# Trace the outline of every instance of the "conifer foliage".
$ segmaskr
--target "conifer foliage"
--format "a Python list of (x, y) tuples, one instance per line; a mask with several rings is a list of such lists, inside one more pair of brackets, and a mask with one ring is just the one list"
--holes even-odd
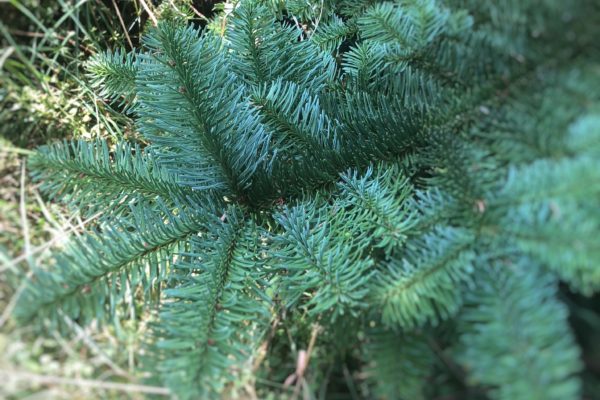
[[(295, 398), (299, 392), (356, 398), (417, 399), (452, 394), (457, 398), (525, 399), (578, 399), (582, 394), (580, 353), (568, 323), (568, 308), (559, 300), (558, 287), (588, 296), (600, 291), (600, 213), (600, 74), (597, 41), (587, 22), (600, 16), (600, 8), (592, 1), (372, 0), (243, 0), (204, 29), (165, 19), (147, 31), (141, 51), (128, 54), (118, 50), (98, 56), (87, 65), (101, 96), (121, 104), (135, 119), (144, 144), (72, 141), (41, 147), (30, 163), (47, 193), (86, 215), (101, 214), (95, 227), (56, 256), (54, 265), (35, 271), (16, 309), (20, 322), (47, 321), (60, 326), (63, 313), (82, 322), (116, 323), (123, 317), (149, 318), (145, 367), (178, 398)], [(297, 368), (302, 349), (312, 351), (309, 364), (302, 374)], [(298, 376), (290, 388), (282, 383), (295, 372)]]

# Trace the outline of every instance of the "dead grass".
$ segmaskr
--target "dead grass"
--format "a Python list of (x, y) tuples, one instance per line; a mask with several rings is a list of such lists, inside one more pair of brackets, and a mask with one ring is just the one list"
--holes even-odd
[(50, 253), (64, 246), (70, 235), (78, 234), (88, 224), (93, 223), (93, 218), (84, 221), (64, 208), (44, 201), (37, 188), (29, 179), (26, 168), (26, 150), (14, 148), (3, 141), (0, 150), (0, 309), (0, 398), (13, 399), (90, 399), (143, 399), (147, 394), (166, 395), (166, 389), (139, 384), (141, 377), (134, 374), (140, 353), (140, 343), (135, 339), (140, 337), (138, 325), (125, 322), (121, 332), (95, 326), (83, 327), (65, 317), (65, 325), (70, 329), (66, 335), (48, 328), (44, 337), (32, 328), (19, 328), (12, 319), (11, 313), (25, 282), (23, 278), (29, 275), (33, 268), (42, 268), (50, 264)]
[[(61, 249), (73, 235), (77, 235), (94, 222), (98, 214), (85, 220), (62, 206), (48, 201), (30, 179), (27, 168), (27, 157), (35, 146), (52, 140), (72, 137), (95, 138), (135, 137), (131, 121), (98, 98), (86, 81), (83, 63), (93, 52), (125, 44), (130, 48), (139, 45), (140, 33), (147, 22), (155, 24), (163, 12), (179, 13), (188, 0), (167, 0), (158, 8), (151, 1), (111, 2), (68, 0), (41, 3), (37, 0), (18, 0), (9, 2), (0, 0), (0, 148), (0, 399), (140, 399), (149, 394), (166, 396), (166, 389), (140, 384), (145, 376), (139, 375), (139, 360), (143, 352), (140, 340), (145, 323), (137, 321), (121, 321), (120, 329), (91, 326), (83, 327), (65, 317), (66, 332), (58, 332), (47, 326), (21, 328), (14, 321), (11, 314), (25, 283), (25, 279), (36, 268), (52, 268), (51, 254)], [(205, 22), (213, 2), (201, 1), (192, 10), (196, 19)]]

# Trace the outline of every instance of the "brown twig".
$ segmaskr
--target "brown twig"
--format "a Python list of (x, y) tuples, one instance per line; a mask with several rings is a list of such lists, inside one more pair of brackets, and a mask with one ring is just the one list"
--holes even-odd
[(187, 17), (187, 16), (184, 12), (180, 10), (174, 2), (173, 0), (168, 0), (171, 6), (179, 15), (183, 17)]
[(158, 24), (158, 20), (148, 5), (145, 0), (139, 0), (142, 6), (146, 12), (149, 16), (152, 21), (154, 26), (157, 26)]
[(117, 14), (117, 16), (123, 29), (123, 31), (130, 46), (133, 51), (134, 47), (131, 39), (128, 33), (127, 27), (126, 26), (119, 9), (116, 3), (116, 0), (112, 0), (112, 3)]
[(319, 25), (323, 14), (324, 6), (324, 0), (321, 0), (321, 6), (319, 15), (314, 25), (311, 35), (308, 35), (309, 37), (317, 31)]
[(279, 325), (280, 320), (279, 316), (276, 316), (271, 325), (270, 331), (268, 336), (263, 342), (260, 346), (257, 352), (258, 354), (256, 358), (253, 363), (252, 372), (256, 372), (259, 368), (266, 356), (268, 347), (274, 336), (278, 325)]
[(295, 373), (286, 379), (286, 383), (295, 380), (296, 384), (294, 390), (294, 392), (291, 398), (292, 400), (296, 400), (299, 396), (300, 390), (303, 385), (305, 380), (304, 375), (308, 367), (313, 350), (319, 333), (321, 332), (322, 328), (319, 324), (313, 324), (310, 338), (308, 348), (306, 351), (302, 350), (299, 351), (298, 356), (297, 364)]
[(46, 206), (44, 201), (38, 192), (37, 188), (33, 188), (33, 193), (36, 201), (39, 206), (42, 213), (45, 219), (50, 225), (54, 226), (55, 231), (56, 230), (61, 232), (62, 228), (51, 213)]
[(209, 19), (203, 14), (196, 9), (193, 5), (194, 4), (190, 4), (189, 6), (196, 15), (200, 18), (206, 21), (209, 21)]
[(228, 1), (230, 0), (227, 0), (224, 5), (224, 9), (225, 11), (223, 14), (221, 21), (221, 29), (220, 36), (224, 36), (227, 24), (227, 20), (228, 16), (232, 13), (234, 8), (233, 4)]
[(0, 370), (0, 376), (4, 382), (10, 379), (20, 381), (25, 381), (30, 384), (55, 385), (63, 385), (76, 386), (80, 388), (84, 388), (106, 390), (114, 390), (123, 392), (151, 394), (155, 395), (166, 396), (170, 396), (170, 392), (167, 388), (135, 384), (120, 383), (86, 379), (77, 379), (65, 378), (57, 376), (36, 374), (27, 372)]

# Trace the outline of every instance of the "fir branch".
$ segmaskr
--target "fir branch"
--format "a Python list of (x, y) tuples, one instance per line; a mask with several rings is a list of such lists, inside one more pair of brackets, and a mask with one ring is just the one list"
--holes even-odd
[(273, 75), (270, 70), (275, 67), (269, 63), (268, 52), (283, 39), (290, 42), (293, 40), (293, 31), (289, 29), (280, 33), (279, 38), (276, 37), (275, 32), (272, 28), (272, 20), (264, 10), (251, 4), (250, 6), (240, 6), (234, 13), (228, 24), (228, 38), (230, 45), (238, 55), (239, 61), (232, 65), (238, 70), (237, 74), (245, 78), (248, 82), (257, 84), (271, 81)]
[[(275, 137), (277, 150), (285, 151), (288, 146), (294, 146), (302, 153), (326, 153), (318, 157), (334, 157), (337, 145), (337, 138), (336, 125), (321, 108), (319, 99), (311, 96), (307, 90), (303, 90), (295, 83), (278, 80), (269, 85), (256, 90), (251, 95), (251, 100), (258, 109), (264, 123), (276, 130), (280, 134)], [(335, 163), (335, 158), (327, 160)]]
[[(120, 303), (127, 302), (133, 312), (135, 291), (138, 286), (142, 288), (146, 298), (157, 300), (156, 295), (152, 296), (152, 292), (159, 288), (178, 249), (183, 249), (188, 238), (202, 228), (202, 219), (196, 214), (189, 214), (182, 211), (176, 216), (163, 206), (163, 213), (155, 213), (142, 206), (133, 208), (129, 216), (113, 226), (106, 225), (102, 226), (102, 232), (92, 232), (73, 241), (67, 249), (56, 257), (56, 264), (51, 272), (38, 270), (23, 294), (16, 313), (18, 319), (25, 322), (37, 314), (49, 316), (55, 321), (58, 310), (61, 309), (72, 318), (77, 318), (87, 322), (94, 318), (102, 320), (113, 315)], [(133, 298), (126, 299), (126, 294)]]
[[(384, 248), (388, 254), (392, 249), (401, 247), (416, 222), (414, 215), (407, 207), (407, 201), (412, 193), (412, 188), (398, 168), (382, 164), (375, 175), (371, 167), (361, 178), (356, 172), (342, 175), (342, 182), (337, 183), (342, 195), (336, 201), (336, 207), (344, 209), (347, 214), (356, 214), (354, 222), (354, 233), (356, 237), (365, 236), (375, 248)], [(345, 214), (345, 218), (353, 218)]]
[(497, 240), (513, 244), (524, 253), (541, 262), (559, 277), (570, 285), (572, 289), (589, 296), (600, 290), (600, 270), (597, 266), (596, 260), (600, 257), (600, 246), (597, 239), (600, 228), (600, 216), (593, 205), (588, 203), (549, 200), (540, 205), (525, 205), (512, 210), (499, 224)]
[(232, 66), (237, 75), (252, 86), (271, 82), (279, 79), (296, 83), (305, 88), (311, 88), (315, 94), (326, 83), (332, 80), (335, 73), (335, 62), (331, 56), (320, 51), (318, 47), (311, 41), (298, 41), (302, 33), (296, 27), (277, 24), (266, 8), (249, 2), (244, 2), (237, 7), (229, 21), (227, 35), (227, 45), (230, 50)]
[(310, 38), (314, 42), (323, 50), (334, 54), (339, 51), (341, 44), (350, 37), (356, 34), (357, 28), (353, 23), (353, 21), (345, 21), (337, 16), (334, 15), (328, 23), (321, 23)]
[(415, 195), (410, 199), (410, 203), (407, 207), (410, 209), (418, 210), (419, 214), (415, 219), (415, 225), (410, 233), (415, 234), (422, 234), (430, 231), (444, 222), (458, 222), (460, 219), (462, 207), (458, 200), (448, 193), (435, 186), (425, 190), (419, 190), (415, 191)]
[(294, 83), (278, 80), (267, 86), (253, 90), (249, 99), (257, 110), (261, 121), (272, 134), (272, 147), (278, 150), (273, 161), (272, 182), (279, 186), (281, 191), (285, 191), (289, 180), (305, 180), (307, 185), (329, 181), (338, 175), (337, 171), (342, 162), (339, 152), (338, 134), (336, 121), (332, 121), (320, 105), (319, 99), (311, 96), (308, 90), (304, 90)]
[[(106, 219), (57, 260), (58, 274), (38, 272), (25, 294), (22, 316), (53, 316), (57, 308), (85, 321), (110, 315), (118, 322), (123, 306), (133, 321), (136, 300), (156, 301), (160, 287), (167, 286), (153, 330), (149, 364), (179, 398), (218, 397), (281, 397), (286, 390), (272, 383), (284, 381), (296, 365), (299, 385), (322, 388), (322, 398), (339, 386), (334, 373), (324, 368), (341, 366), (351, 393), (358, 396), (353, 380), (362, 368), (383, 392), (415, 398), (423, 395), (420, 383), (430, 376), (437, 387), (440, 377), (418, 332), (396, 332), (446, 322), (437, 332), (450, 349), (456, 345), (455, 316), (463, 310), (466, 348), (458, 354), (473, 376), (467, 390), (482, 383), (498, 398), (543, 397), (543, 390), (568, 398), (577, 395), (575, 352), (555, 290), (546, 290), (560, 279), (587, 296), (598, 290), (597, 199), (596, 125), (593, 118), (576, 120), (583, 113), (594, 114), (599, 98), (588, 89), (598, 82), (595, 63), (586, 68), (572, 61), (594, 38), (562, 16), (582, 16), (583, 7), (533, 1), (479, 4), (474, 0), (422, 1), (247, 0), (220, 6), (226, 12), (204, 33), (169, 22), (150, 29), (139, 55), (108, 54), (95, 65), (107, 95), (135, 80), (136, 124), (149, 145), (144, 152), (130, 145), (110, 151), (105, 144), (79, 144), (35, 156), (32, 162), (52, 195), (61, 196), (76, 207), (108, 208)], [(311, 367), (298, 348), (316, 322), (324, 328), (310, 345)], [(388, 330), (379, 335), (371, 330), (380, 318)], [(365, 333), (372, 352), (360, 358)], [(482, 263), (482, 259), (503, 259), (501, 268)], [(544, 264), (532, 279), (531, 259)], [(261, 343), (269, 329), (269, 352)], [(372, 394), (368, 383), (361, 394)]]
[(378, 95), (372, 95), (367, 92), (358, 91), (354, 93), (348, 93), (340, 98), (335, 98), (336, 108), (328, 104), (326, 109), (331, 116), (341, 122), (338, 131), (345, 133), (339, 137), (341, 148), (342, 157), (348, 166), (357, 166), (366, 167), (375, 160), (386, 160), (397, 159), (398, 155), (405, 153), (415, 145), (417, 133), (427, 124), (432, 123), (421, 109), (406, 107), (401, 98)]
[(475, 254), (470, 250), (474, 240), (474, 235), (465, 230), (447, 227), (438, 229), (433, 233), (406, 243), (406, 255), (401, 259), (394, 259), (377, 274), (372, 289), (374, 299), (382, 309), (382, 318), (385, 325), (393, 327), (397, 325), (409, 329), (421, 326), (427, 322), (434, 324), (451, 317), (457, 313), (462, 303), (461, 284), (470, 282)]
[(581, 157), (556, 160), (541, 159), (522, 167), (513, 167), (509, 169), (505, 183), (492, 202), (494, 207), (515, 207), (522, 204), (551, 200), (587, 200), (600, 192), (600, 170), (597, 160), (591, 157), (583, 156)]
[(580, 117), (569, 126), (566, 141), (567, 147), (571, 153), (581, 155), (588, 155), (597, 158), (600, 153), (600, 112), (586, 114)]
[(159, 368), (167, 385), (182, 399), (196, 398), (200, 396), (214, 397), (218, 393), (233, 389), (230, 385), (241, 385), (245, 375), (249, 373), (262, 336), (269, 329), (270, 307), (260, 281), (260, 271), (254, 266), (258, 242), (257, 232), (231, 208), (227, 213), (228, 222), (212, 225), (207, 237), (196, 237), (192, 242), (192, 248), (176, 266), (178, 285), (165, 291), (166, 299), (160, 310), (159, 323), (154, 326), (155, 346), (161, 356)]
[(517, 265), (503, 264), (493, 265), (480, 270), (477, 282), (477, 290), (468, 295), (469, 306), (460, 317), (463, 322), (460, 358), (467, 369), (471, 383), (491, 386), (490, 394), (493, 399), (536, 399), (543, 400), (580, 398), (580, 381), (575, 375), (580, 369), (579, 353), (567, 322), (567, 309), (555, 299), (556, 283), (550, 276), (541, 274), (535, 266), (525, 260)]
[[(210, 36), (200, 37), (199, 32), (192, 28), (181, 28), (168, 23), (161, 23), (157, 30), (146, 38), (146, 45), (157, 55), (153, 57), (146, 56), (142, 58), (144, 69), (138, 76), (137, 84), (142, 120), (151, 138), (164, 147), (175, 149), (175, 154), (165, 153), (164, 158), (176, 164), (174, 168), (187, 170), (190, 176), (185, 180), (194, 187), (224, 189), (239, 197), (244, 197), (244, 190), (249, 186), (253, 175), (266, 167), (264, 163), (268, 148), (269, 136), (262, 130), (254, 113), (240, 100), (245, 88), (236, 85), (231, 74), (223, 68), (225, 59), (218, 39)], [(161, 88), (161, 92), (156, 92), (157, 87)], [(165, 76), (173, 80), (164, 80)], [(230, 135), (233, 130), (237, 135)]]
[(369, 329), (367, 336), (368, 343), (365, 347), (366, 358), (371, 362), (366, 372), (369, 376), (369, 381), (374, 384), (376, 395), (382, 398), (414, 400), (421, 400), (425, 399), (424, 391), (427, 379), (432, 372), (434, 356), (427, 343), (426, 337), (421, 333), (401, 333), (385, 330), (380, 327)]
[(320, 205), (318, 201), (314, 203), (301, 204), (276, 215), (276, 220), (283, 229), (283, 233), (275, 238), (277, 247), (273, 255), (277, 269), (286, 271), (282, 278), (281, 286), (288, 307), (303, 305), (313, 314), (328, 312), (333, 319), (348, 313), (355, 313), (361, 308), (365, 307), (364, 299), (367, 293), (365, 285), (371, 275), (372, 260), (360, 258), (366, 244), (352, 236), (354, 220), (347, 218), (338, 219), (330, 214), (332, 208)]
[(358, 20), (361, 36), (367, 39), (372, 39), (384, 43), (389, 42), (399, 44), (407, 53), (423, 47), (430, 43), (438, 36), (444, 32), (450, 16), (448, 10), (438, 6), (434, 0), (427, 0), (422, 2), (410, 1), (402, 5), (386, 2), (375, 5), (368, 9)]
[(153, 202), (158, 199), (171, 204), (178, 199), (182, 202), (189, 198), (198, 198), (191, 190), (178, 186), (176, 177), (159, 166), (154, 157), (141, 149), (139, 145), (132, 146), (126, 143), (119, 143), (112, 151), (106, 141), (87, 142), (80, 140), (69, 142), (64, 142), (40, 148), (36, 154), (28, 160), (33, 171), (34, 180), (42, 183), (42, 188), (51, 198), (60, 199), (81, 210), (87, 209), (86, 215), (101, 210), (113, 215), (127, 208), (127, 204), (136, 204), (142, 201)]
[(127, 53), (123, 50), (118, 49), (95, 54), (87, 61), (86, 68), (90, 76), (92, 87), (98, 90), (99, 95), (112, 101), (120, 100), (119, 104), (127, 108), (133, 106), (135, 101), (135, 79), (138, 71), (138, 67), (135, 53)]

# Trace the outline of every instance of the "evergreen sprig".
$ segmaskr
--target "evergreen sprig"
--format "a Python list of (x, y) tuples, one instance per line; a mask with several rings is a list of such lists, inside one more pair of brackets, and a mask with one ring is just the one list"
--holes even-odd
[(523, 260), (524, 265), (498, 264), (485, 269), (478, 281), (477, 289), (469, 294), (469, 305), (460, 318), (465, 330), (461, 337), (461, 348), (463, 352), (460, 357), (470, 374), (472, 380), (492, 387), (492, 396), (499, 399), (550, 399), (577, 398), (580, 383), (570, 377), (580, 369), (579, 353), (574, 344), (574, 339), (565, 322), (568, 314), (565, 306), (556, 299), (556, 281), (539, 273), (535, 265)]
[(128, 310), (134, 314), (137, 302), (136, 291), (141, 288), (144, 299), (157, 303), (161, 286), (168, 274), (168, 270), (178, 252), (184, 250), (187, 240), (201, 228), (202, 217), (182, 211), (175, 216), (163, 205), (161, 213), (142, 206), (131, 206), (127, 217), (121, 216), (117, 222), (110, 220), (93, 231), (73, 241), (67, 249), (56, 256), (55, 274), (36, 270), (35, 280), (25, 289), (17, 316), (20, 320), (26, 320), (41, 312), (56, 322), (60, 309), (72, 318), (79, 318), (83, 321), (94, 319), (101, 321), (115, 315), (117, 305), (127, 305)]
[(339, 390), (356, 398), (433, 398), (439, 392), (467, 399), (473, 392), (497, 399), (578, 399), (582, 391), (581, 364), (562, 299), (573, 295), (565, 287), (589, 297), (599, 291), (598, 165), (600, 96), (587, 88), (600, 86), (595, 35), (580, 21), (592, 21), (600, 12), (589, 0), (566, 6), (561, 0), (498, 1), (452, 0), (345, 1), (247, 0), (233, 3), (205, 30), (178, 21), (163, 21), (146, 32), (142, 48), (133, 53), (110, 52), (94, 59), (89, 68), (102, 96), (126, 101), (145, 144), (66, 142), (43, 147), (30, 163), (45, 192), (83, 214), (102, 213), (90, 231), (57, 254), (53, 265), (34, 271), (16, 311), (23, 323), (37, 316), (60, 323), (60, 312), (84, 322), (139, 316), (139, 303), (157, 305), (151, 315), (144, 366), (179, 398), (295, 398), (300, 390), (332, 394)]

